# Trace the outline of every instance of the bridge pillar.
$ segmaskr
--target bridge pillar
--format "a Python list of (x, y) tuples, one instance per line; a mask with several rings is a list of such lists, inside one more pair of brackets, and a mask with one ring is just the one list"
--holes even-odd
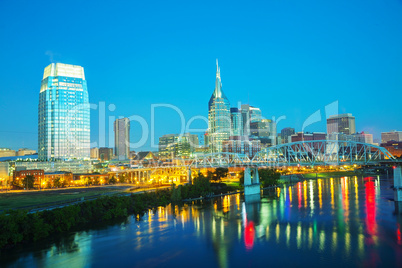
[(251, 173), (252, 169), (248, 167), (247, 167), (244, 172), (244, 192), (245, 196), (256, 195), (260, 195), (260, 185), (258, 172), (258, 168), (255, 168), (253, 169), (254, 173), (252, 177)]
[(188, 169), (187, 178), (188, 184), (192, 184), (192, 183), (191, 168)]
[(401, 166), (397, 166), (394, 170), (394, 200), (400, 202), (402, 201), (402, 179), (401, 170)]

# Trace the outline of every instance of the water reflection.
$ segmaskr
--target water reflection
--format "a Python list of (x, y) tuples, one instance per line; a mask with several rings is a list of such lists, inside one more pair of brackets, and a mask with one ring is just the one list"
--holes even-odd
[(393, 195), (389, 180), (378, 177), (344, 177), (306, 181), (263, 192), (262, 198), (244, 200), (241, 195), (233, 195), (206, 201), (199, 201), (181, 206), (171, 205), (148, 211), (143, 217), (129, 217), (127, 221), (99, 229), (76, 233), (42, 247), (24, 247), (7, 252), (7, 257), (0, 255), (6, 264), (30, 266), (53, 266), (73, 263), (75, 267), (90, 266), (150, 266), (191, 265), (197, 267), (265, 266), (268, 256), (270, 265), (292, 266), (323, 265), (337, 267), (341, 265), (354, 266), (402, 265), (402, 240), (401, 236), (402, 214), (395, 213), (394, 202), (388, 201)]

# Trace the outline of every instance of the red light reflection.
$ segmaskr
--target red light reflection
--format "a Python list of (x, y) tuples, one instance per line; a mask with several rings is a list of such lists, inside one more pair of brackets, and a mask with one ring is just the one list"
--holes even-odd
[(246, 223), (245, 232), (245, 245), (247, 250), (251, 250), (253, 248), (254, 244), (255, 233), (255, 229), (253, 221), (251, 221)]
[[(366, 217), (367, 233), (371, 236), (376, 235), (377, 231), (376, 218), (376, 210), (375, 189), (375, 185), (373, 181), (368, 180), (365, 182), (366, 202)], [(373, 239), (371, 237), (367, 239), (367, 242), (371, 244), (373, 243)]]

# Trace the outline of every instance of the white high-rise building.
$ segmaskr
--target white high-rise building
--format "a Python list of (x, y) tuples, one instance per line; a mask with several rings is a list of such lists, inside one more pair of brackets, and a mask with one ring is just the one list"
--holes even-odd
[(44, 161), (53, 160), (90, 159), (90, 112), (88, 90), (83, 67), (79, 66), (59, 63), (53, 63), (45, 68), (40, 90), (38, 112), (38, 159)]

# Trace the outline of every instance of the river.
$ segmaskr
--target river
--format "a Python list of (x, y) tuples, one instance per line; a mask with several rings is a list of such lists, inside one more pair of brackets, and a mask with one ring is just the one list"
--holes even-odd
[(246, 198), (239, 194), (176, 206), (171, 205), (148, 211), (141, 217), (131, 216), (126, 219), (98, 225), (79, 232), (73, 232), (35, 243), (20, 246), (1, 252), (1, 266), (20, 267), (268, 267), (287, 266), (296, 267), (355, 267), (402, 266), (402, 217), (393, 201), (392, 179), (378, 176), (371, 177), (347, 177), (309, 180), (271, 190), (264, 190), (260, 199)]

